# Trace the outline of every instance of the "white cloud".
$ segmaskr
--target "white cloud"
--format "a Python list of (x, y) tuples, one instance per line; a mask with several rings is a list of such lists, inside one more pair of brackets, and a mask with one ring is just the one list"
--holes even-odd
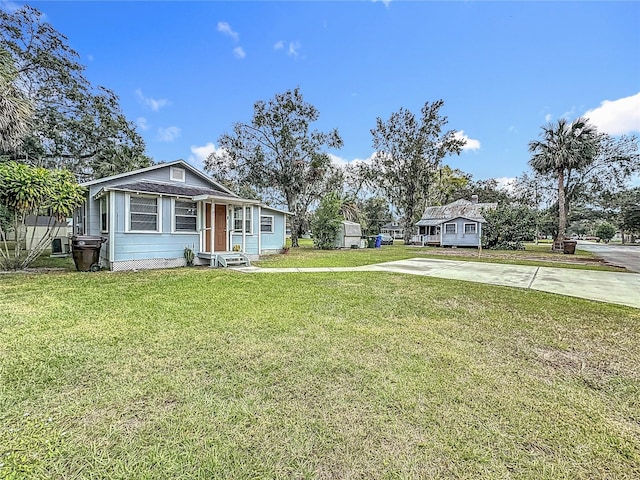
[(353, 164), (362, 163), (371, 164), (375, 155), (375, 152), (365, 159), (357, 158), (349, 160), (339, 156), (332, 154), (328, 154), (333, 164), (338, 167), (343, 168), (349, 164)]
[(498, 189), (503, 190), (509, 193), (514, 192), (517, 180), (516, 177), (501, 177), (493, 179), (496, 180)]
[(246, 54), (244, 50), (241, 46), (237, 46), (239, 47), (234, 48), (233, 53), (236, 58), (241, 59), (245, 58), (246, 56)]
[(284, 48), (284, 42), (281, 40), (277, 42), (273, 45), (274, 50), (280, 50)]
[(148, 97), (145, 97), (140, 88), (135, 91), (137, 98), (141, 103), (149, 107), (152, 111), (157, 112), (163, 107), (169, 105), (169, 101), (166, 99), (156, 99)]
[(296, 41), (292, 42), (290, 42), (287, 54), (290, 56), (298, 57), (300, 48), (301, 48), (300, 42)]
[(217, 27), (217, 31), (229, 36), (235, 40), (236, 41), (240, 40), (239, 39), (239, 35), (237, 32), (233, 31), (228, 22), (218, 22)]
[(508, 127), (508, 131), (511, 133), (518, 133), (517, 127), (513, 125), (512, 125)]
[(165, 142), (171, 142), (180, 136), (181, 130), (179, 127), (173, 126), (165, 128), (160, 127), (158, 130), (158, 140)]
[(148, 130), (151, 127), (149, 127), (147, 119), (144, 117), (138, 117), (136, 120), (137, 126), (144, 131)]
[(205, 145), (201, 146), (196, 146), (192, 145), (190, 149), (191, 149), (192, 155), (189, 156), (188, 161), (190, 164), (201, 170), (204, 170), (204, 164), (207, 158), (213, 153), (219, 153), (224, 152), (224, 148), (216, 148), (213, 142), (210, 142)]
[(386, 6), (384, 7), (388, 7), (391, 2), (391, 0), (372, 0), (373, 3), (381, 2), (382, 3)]
[(462, 148), (463, 151), (470, 150), (474, 151), (479, 150), (481, 146), (479, 140), (469, 138), (464, 132), (465, 131), (461, 130), (457, 132), (456, 131), (455, 136), (457, 139), (461, 139), (466, 141), (465, 145)]
[(550, 122), (552, 118), (552, 116), (550, 113), (545, 115), (545, 120), (546, 122)]
[(640, 132), (640, 92), (634, 95), (611, 101), (607, 100), (603, 101), (600, 106), (585, 113), (584, 117), (589, 118), (590, 122), (596, 126), (599, 131), (613, 135), (620, 135), (635, 132)]

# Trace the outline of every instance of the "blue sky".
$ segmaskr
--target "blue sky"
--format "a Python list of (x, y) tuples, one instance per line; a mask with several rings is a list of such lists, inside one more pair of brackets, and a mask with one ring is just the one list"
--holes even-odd
[[(320, 110), (319, 130), (338, 128), (344, 140), (344, 148), (332, 152), (338, 162), (368, 159), (373, 153), (370, 130), (378, 116), (385, 118), (402, 106), (418, 113), (424, 102), (442, 99), (450, 128), (463, 131), (470, 143), (462, 155), (446, 158), (445, 163), (473, 174), (475, 179), (514, 177), (527, 170), (527, 144), (538, 136), (542, 125), (563, 116), (573, 118), (588, 113), (599, 127), (614, 134), (640, 132), (640, 2), (417, 2), (413, 1), (209, 2), (31, 2), (59, 32), (64, 33), (86, 66), (88, 79), (116, 91), (126, 116), (137, 123), (147, 145), (148, 154), (156, 160), (186, 159), (199, 167), (206, 154), (216, 148), (218, 138), (237, 121), (249, 121), (255, 100), (267, 100), (277, 93), (299, 86), (305, 99)], [(1, 1), (4, 8), (12, 8), (22, 3)]]

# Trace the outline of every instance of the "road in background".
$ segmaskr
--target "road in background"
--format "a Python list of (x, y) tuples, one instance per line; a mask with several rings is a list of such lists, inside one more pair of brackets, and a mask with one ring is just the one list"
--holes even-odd
[(610, 264), (624, 267), (633, 272), (640, 273), (640, 246), (625, 246), (618, 244), (613, 244), (597, 243), (585, 241), (578, 241), (577, 248), (583, 250), (590, 252), (600, 257)]

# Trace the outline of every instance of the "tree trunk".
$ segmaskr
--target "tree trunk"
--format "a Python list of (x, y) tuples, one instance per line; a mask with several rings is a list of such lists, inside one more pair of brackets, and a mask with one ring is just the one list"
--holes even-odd
[(567, 210), (565, 204), (566, 197), (565, 196), (564, 173), (564, 169), (558, 169), (558, 206), (559, 211), (558, 232), (553, 249), (557, 251), (562, 249), (562, 242), (565, 236), (567, 219)]
[(299, 247), (298, 238), (298, 233), (300, 226), (299, 216), (295, 214), (292, 218), (291, 223), (291, 246), (294, 247)]

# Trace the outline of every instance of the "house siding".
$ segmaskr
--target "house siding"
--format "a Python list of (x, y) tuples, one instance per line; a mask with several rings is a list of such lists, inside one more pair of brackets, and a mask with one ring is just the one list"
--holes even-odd
[[(442, 224), (442, 239), (441, 246), (468, 246), (477, 247), (479, 244), (479, 234), (480, 228), (477, 222), (462, 218), (458, 218)], [(464, 234), (464, 223), (476, 223), (476, 233), (472, 234)], [(456, 234), (449, 234), (445, 233), (445, 224), (456, 223)]]
[[(185, 183), (170, 180), (170, 164), (165, 167), (94, 184), (88, 186), (86, 203), (78, 213), (84, 220), (84, 230), (78, 233), (104, 236), (110, 239), (101, 247), (101, 263), (113, 270), (128, 270), (138, 268), (162, 268), (184, 266), (183, 252), (187, 246), (193, 249), (196, 254), (200, 252), (201, 232), (187, 233), (173, 233), (172, 202), (176, 197), (168, 195), (142, 193), (145, 195), (159, 198), (161, 207), (160, 232), (127, 232), (128, 197), (134, 194), (118, 191), (106, 191), (109, 208), (109, 233), (101, 233), (100, 202), (93, 197), (105, 187), (140, 181), (153, 181), (192, 187), (216, 188), (214, 183), (210, 183), (185, 168)], [(265, 252), (279, 251), (285, 242), (286, 215), (279, 211), (274, 211), (267, 207), (252, 206), (253, 233), (245, 235), (245, 253), (255, 256)], [(274, 216), (274, 233), (265, 233), (261, 234), (259, 251), (260, 214)], [(229, 249), (235, 244), (242, 244), (242, 233), (230, 233)], [(231, 231), (231, 215), (229, 215), (227, 229)], [(231, 204), (227, 204), (228, 214), (233, 208)], [(204, 225), (199, 218), (198, 229)], [(199, 209), (201, 215), (204, 209)]]

